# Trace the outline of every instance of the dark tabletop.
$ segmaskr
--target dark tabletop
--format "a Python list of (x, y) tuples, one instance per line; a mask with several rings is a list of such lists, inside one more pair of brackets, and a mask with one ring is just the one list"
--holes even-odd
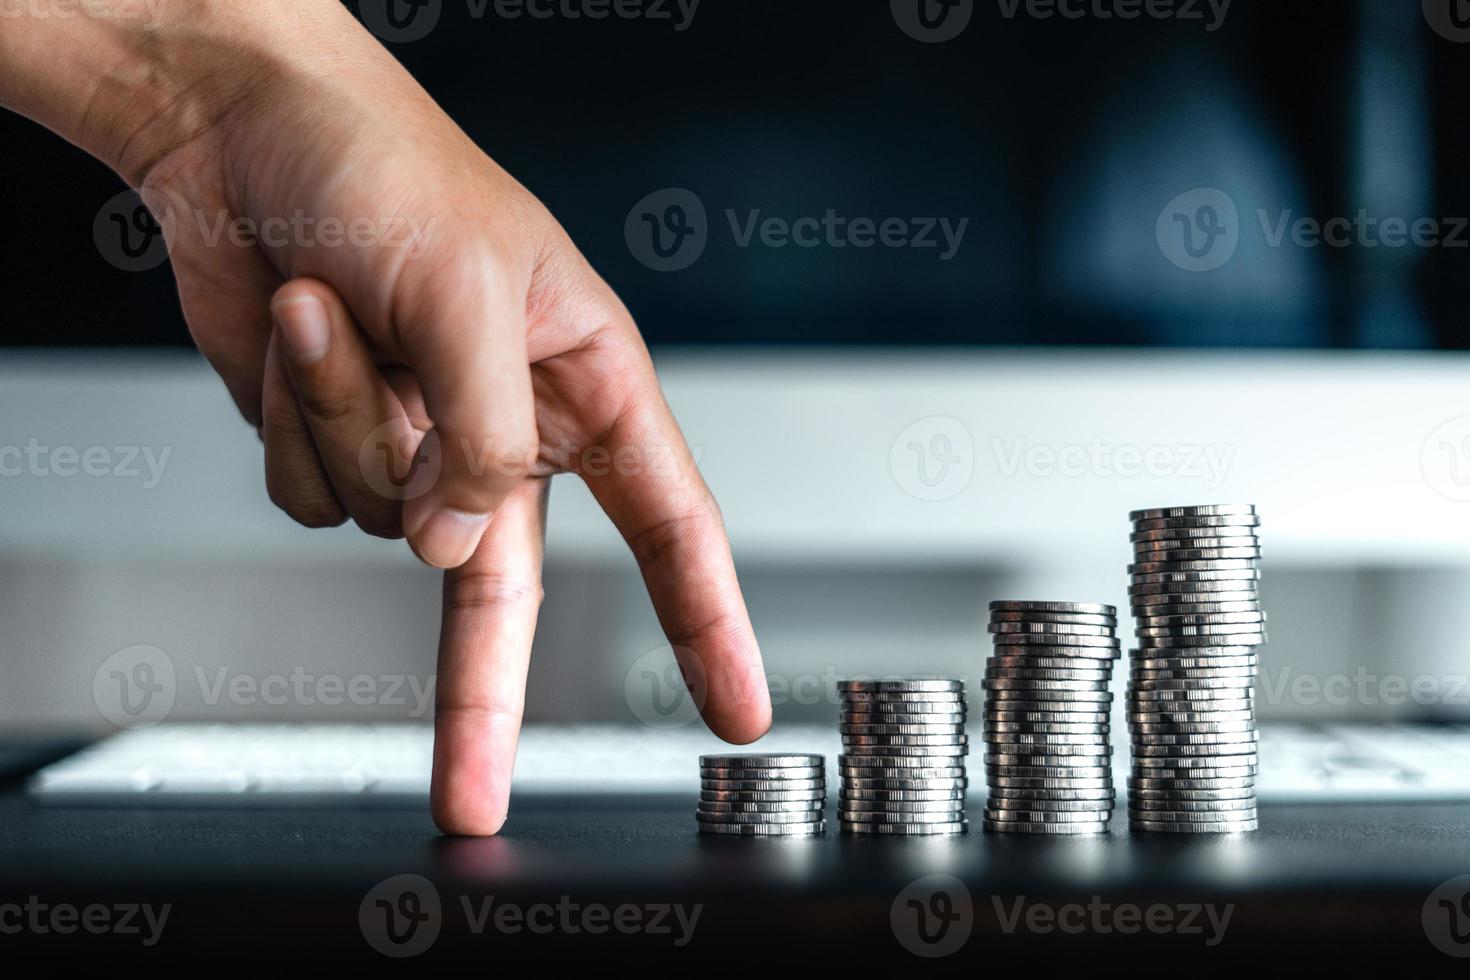
[[(84, 809), (36, 806), (14, 786), (0, 796), (0, 952), (193, 959), (201, 951), (379, 965), (389, 963), (378, 950), (413, 951), (421, 965), (471, 965), (490, 952), (518, 950), (549, 957), (655, 956), (728, 966), (777, 954), (790, 961), (919, 963), (908, 947), (951, 953), (931, 961), (942, 968), (1035, 957), (1135, 961), (1160, 955), (1212, 961), (1392, 957), (1400, 962), (1455, 967), (1435, 944), (1470, 955), (1470, 906), (1461, 887), (1431, 895), (1445, 880), (1470, 872), (1470, 805), (1263, 807), (1260, 832), (1239, 837), (1183, 839), (1129, 834), (1121, 811), (1107, 838), (1056, 840), (982, 833), (946, 839), (864, 839), (837, 834), (809, 840), (736, 840), (696, 835), (692, 798), (526, 797), (517, 800), (504, 835), (493, 839), (446, 839), (418, 809), (371, 810)], [(68, 907), (93, 916), (94, 929), (66, 932)], [(133, 931), (118, 927), (130, 906)]]

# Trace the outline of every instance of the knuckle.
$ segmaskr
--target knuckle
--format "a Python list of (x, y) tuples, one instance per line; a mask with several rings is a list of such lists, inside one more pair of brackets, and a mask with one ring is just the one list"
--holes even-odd
[(723, 526), (719, 511), (711, 504), (704, 504), (684, 514), (658, 521), (634, 535), (628, 540), (628, 544), (640, 568), (647, 568), (674, 554), (684, 545), (710, 532), (723, 530)]
[(544, 590), (538, 577), (528, 574), (501, 572), (483, 572), (446, 577), (444, 600), (446, 609), (456, 611), (533, 612), (539, 608), (544, 598)]
[(302, 526), (314, 529), (339, 527), (346, 522), (348, 515), (336, 500), (327, 498), (321, 494), (303, 494), (298, 485), (276, 478), (267, 478), (267, 493), (273, 504)]
[(355, 393), (349, 391), (339, 392), (309, 387), (298, 389), (297, 396), (304, 413), (320, 422), (331, 424), (353, 417), (357, 408), (357, 399)]

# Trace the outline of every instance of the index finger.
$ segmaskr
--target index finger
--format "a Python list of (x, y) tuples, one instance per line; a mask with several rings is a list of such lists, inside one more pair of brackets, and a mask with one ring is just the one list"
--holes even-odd
[(637, 560), (655, 610), (687, 680), (707, 686), (693, 693), (712, 732), (731, 742), (748, 743), (760, 738), (770, 728), (771, 708), (761, 655), (738, 580), (722, 515), (663, 396), (650, 360), (640, 344), (631, 372), (631, 394), (610, 429), (600, 457), (607, 465), (591, 466), (584, 451), (578, 471), (606, 513), (617, 526)]

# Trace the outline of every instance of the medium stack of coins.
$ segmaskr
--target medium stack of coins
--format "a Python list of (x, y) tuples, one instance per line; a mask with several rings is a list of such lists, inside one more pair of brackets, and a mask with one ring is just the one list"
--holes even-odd
[(826, 790), (824, 755), (804, 755), (739, 754), (700, 757), (701, 792), (696, 815), (700, 832), (744, 836), (811, 836), (823, 834)]
[(845, 754), (839, 757), (841, 780), (839, 818), (843, 832), (883, 835), (943, 835), (964, 833), (968, 828), (965, 812), (967, 736), (965, 732), (966, 705), (963, 681), (953, 680), (840, 681), (842, 708), (840, 728)]
[(1048, 834), (1093, 834), (1108, 830), (1114, 803), (1109, 722), (1112, 695), (1109, 690), (1113, 663), (1119, 656), (1115, 607), (1106, 604), (1039, 601), (993, 601), (989, 628), (995, 642), (985, 673), (984, 731), (988, 788), (985, 829), (1002, 832)]
[(1129, 788), (1130, 822), (1135, 830), (1180, 833), (1224, 833), (1256, 830), (1257, 814), (1254, 786), (1257, 769), (1257, 735), (1253, 708), (1258, 646), (1265, 642), (1265, 617), (1259, 602), (1259, 519), (1252, 505), (1206, 505), (1131, 512), (1135, 563), (1130, 566), (1130, 601), (1137, 623), (1138, 648), (1133, 650), (1128, 691), (1128, 717), (1133, 757)]

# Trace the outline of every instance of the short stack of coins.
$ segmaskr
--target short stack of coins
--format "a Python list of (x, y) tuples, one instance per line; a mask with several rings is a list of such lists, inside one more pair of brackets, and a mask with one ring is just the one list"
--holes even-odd
[(838, 819), (843, 833), (899, 836), (960, 834), (968, 829), (965, 812), (967, 736), (965, 732), (966, 709), (964, 683), (957, 680), (840, 681), (842, 703), (840, 730), (845, 753), (839, 759), (841, 779)]
[(1265, 642), (1265, 616), (1259, 601), (1259, 519), (1253, 505), (1204, 505), (1135, 511), (1130, 514), (1135, 564), (1130, 565), (1130, 604), (1137, 623), (1137, 648), (1132, 651), (1127, 698), (1133, 760), (1128, 786), (1130, 824), (1138, 831), (1181, 833), (1227, 833), (1253, 831), (1258, 827), (1254, 785), (1258, 764), (1254, 701), (1258, 647)]
[(824, 755), (737, 754), (700, 756), (701, 791), (696, 816), (701, 833), (747, 836), (813, 836), (823, 834), (826, 791)]
[(988, 795), (983, 824), (988, 831), (1041, 834), (1094, 834), (1108, 831), (1114, 804), (1110, 741), (1111, 679), (1113, 663), (1119, 656), (1116, 608), (1107, 604), (1045, 601), (999, 601), (990, 603), (993, 649), (985, 670), (984, 730)]

